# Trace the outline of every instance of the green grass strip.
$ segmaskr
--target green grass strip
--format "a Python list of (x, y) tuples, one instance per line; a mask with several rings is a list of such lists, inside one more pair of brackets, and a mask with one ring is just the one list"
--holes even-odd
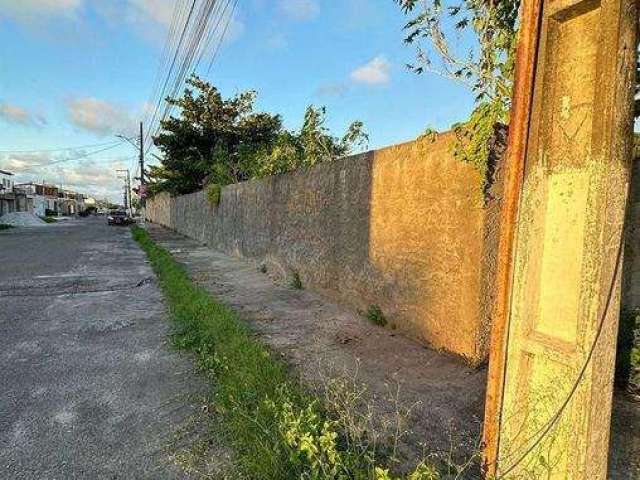
[(286, 395), (288, 400), (302, 406), (309, 403), (310, 399), (289, 380), (285, 365), (273, 358), (268, 350), (250, 337), (249, 332), (232, 310), (214, 300), (205, 290), (194, 285), (182, 266), (178, 264), (166, 250), (156, 245), (145, 230), (139, 227), (133, 227), (134, 238), (146, 253), (155, 272), (176, 325), (174, 341), (179, 348), (196, 352), (201, 369), (215, 379), (215, 397), (217, 409), (224, 415), (226, 429), (238, 455), (243, 470), (254, 478), (288, 478), (288, 453), (283, 450), (277, 437), (276, 419), (268, 407), (269, 403)]
[[(271, 480), (286, 479), (319, 479), (392, 480), (389, 470), (378, 466), (386, 458), (379, 450), (370, 447), (365, 441), (357, 443), (340, 422), (322, 407), (322, 403), (305, 389), (289, 373), (286, 365), (265, 346), (253, 338), (248, 328), (231, 309), (212, 298), (208, 292), (192, 282), (184, 268), (174, 260), (170, 253), (153, 242), (146, 230), (136, 226), (132, 230), (134, 238), (146, 253), (158, 280), (175, 325), (173, 340), (178, 348), (194, 352), (199, 367), (212, 380), (215, 408), (222, 417), (224, 435), (234, 448), (237, 466), (247, 478)], [(432, 467), (422, 463), (405, 478), (412, 480), (431, 480), (440, 477)]]
[(5, 224), (0, 224), (0, 231), (3, 230), (7, 230), (15, 227), (13, 225)]

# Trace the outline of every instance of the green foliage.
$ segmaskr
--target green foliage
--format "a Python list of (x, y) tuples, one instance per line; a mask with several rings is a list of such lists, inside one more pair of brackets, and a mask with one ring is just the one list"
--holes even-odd
[(640, 310), (622, 310), (620, 317), (620, 321), (618, 342), (616, 368), (616, 380), (618, 384), (625, 387), (629, 387), (634, 390), (640, 392)]
[(206, 187), (206, 193), (208, 201), (210, 205), (216, 207), (219, 205), (221, 198), (221, 194), (222, 190), (220, 184), (211, 184)]
[(300, 275), (297, 271), (293, 271), (291, 277), (290, 286), (295, 289), (299, 290), (303, 290), (303, 286)]
[(38, 218), (40, 218), (46, 223), (52, 224), (50, 223), (56, 223), (58, 220), (55, 218), (51, 216), (42, 216)]
[(419, 138), (423, 138), (426, 139), (432, 143), (433, 143), (437, 140), (438, 132), (438, 131), (430, 127), (426, 129), (425, 130)]
[(148, 192), (151, 196), (161, 191), (167, 191), (173, 194), (191, 193), (200, 189), (208, 183), (223, 185), (240, 182), (253, 178), (280, 173), (334, 159), (352, 152), (354, 148), (363, 148), (369, 140), (361, 122), (354, 122), (341, 139), (333, 137), (325, 126), (326, 118), (325, 108), (307, 107), (303, 124), (299, 132), (290, 132), (282, 128), (281, 116), (254, 111), (256, 93), (252, 91), (242, 93), (225, 100), (215, 87), (193, 75), (187, 82), (188, 86), (181, 98), (167, 100), (170, 105), (178, 107), (180, 115), (163, 121), (161, 133), (153, 139), (161, 154), (158, 158), (161, 164), (149, 167), (150, 184)]
[(394, 0), (406, 15), (413, 15), (405, 26), (405, 43), (415, 45), (417, 49), (417, 62), (408, 66), (418, 73), (430, 71), (462, 83), (476, 93), (479, 102), (497, 100), (504, 104), (508, 104), (510, 100), (514, 63), (518, 15), (520, 0), (460, 0), (449, 2), (438, 0)]
[(344, 136), (340, 139), (332, 136), (326, 126), (326, 109), (309, 106), (306, 111), (303, 124), (299, 132), (284, 131), (279, 136), (272, 148), (259, 151), (255, 162), (258, 166), (258, 176), (264, 176), (280, 174), (303, 167), (309, 167), (347, 155), (358, 149), (365, 149), (368, 143), (368, 136), (364, 129), (362, 122), (357, 121), (351, 124)]
[(150, 168), (151, 194), (166, 190), (174, 194), (189, 193), (200, 189), (208, 181), (224, 185), (249, 179), (254, 175), (254, 165), (248, 160), (256, 150), (267, 148), (274, 143), (282, 129), (281, 116), (254, 111), (256, 93), (251, 91), (241, 93), (225, 100), (215, 87), (194, 75), (187, 80), (187, 86), (181, 98), (168, 98), (167, 103), (180, 109), (179, 117), (171, 117), (161, 122), (162, 132), (153, 139), (161, 154), (161, 165)]
[[(469, 120), (455, 127), (457, 138), (454, 148), (455, 155), (463, 161), (473, 164), (486, 180), (489, 143), (496, 123), (507, 123), (511, 101), (520, 0), (461, 0), (450, 2), (439, 0), (394, 0), (406, 15), (414, 15), (405, 26), (407, 44), (414, 44), (417, 48), (417, 63), (408, 66), (417, 73), (429, 71), (464, 84), (476, 94), (477, 105)], [(458, 45), (472, 45), (464, 50)], [(465, 37), (470, 41), (460, 41)]]
[[(402, 480), (397, 477), (392, 477), (384, 464), (386, 457), (373, 443), (355, 446), (346, 425), (324, 408), (320, 402), (288, 374), (287, 366), (253, 337), (251, 333), (232, 310), (211, 298), (207, 292), (192, 283), (183, 267), (175, 261), (167, 251), (154, 243), (143, 228), (133, 227), (133, 235), (147, 255), (157, 276), (175, 324), (174, 343), (177, 347), (195, 353), (198, 367), (212, 382), (214, 394), (214, 407), (222, 419), (224, 436), (234, 448), (242, 477), (258, 480), (296, 480), (301, 479), (328, 480), (349, 479), (358, 480), (385, 479)], [(435, 480), (439, 477), (433, 468), (421, 462), (404, 480)]]
[(457, 124), (452, 128), (456, 135), (456, 140), (453, 145), (454, 154), (458, 159), (473, 164), (481, 174), (483, 179), (487, 180), (487, 169), (490, 150), (490, 142), (495, 130), (496, 123), (505, 123), (507, 120), (508, 112), (505, 105), (497, 101), (492, 101), (483, 103), (478, 105), (467, 122)]
[(4, 230), (8, 230), (9, 229), (14, 228), (13, 225), (5, 224), (0, 224), (0, 231)]
[(382, 327), (386, 326), (388, 322), (384, 314), (381, 309), (378, 305), (370, 305), (367, 311), (366, 316), (369, 322)]

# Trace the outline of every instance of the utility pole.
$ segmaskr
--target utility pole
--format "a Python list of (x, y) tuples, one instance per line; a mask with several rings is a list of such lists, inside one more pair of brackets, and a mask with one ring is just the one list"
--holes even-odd
[[(144, 206), (145, 202), (144, 197), (146, 194), (146, 183), (144, 161), (144, 139), (143, 122), (140, 122), (139, 127), (139, 138), (137, 142), (131, 138), (121, 134), (115, 135), (122, 140), (127, 142), (133, 146), (138, 150), (139, 160), (140, 177), (133, 178), (140, 180), (140, 187), (139, 192), (141, 205)], [(131, 203), (129, 197), (129, 204)]]
[(144, 141), (143, 126), (143, 122), (140, 122), (140, 128), (139, 151), (140, 175), (140, 185), (145, 185), (146, 183), (145, 177), (144, 162)]
[[(139, 154), (140, 182), (140, 186), (138, 191), (139, 201), (140, 207), (142, 207), (143, 211), (146, 204), (146, 181), (145, 177), (144, 156), (144, 143), (143, 122), (140, 122)], [(142, 212), (142, 216), (144, 219), (145, 214)]]
[(116, 171), (117, 173), (126, 175), (123, 178), (125, 182), (124, 189), (124, 206), (125, 210), (131, 215), (131, 192), (130, 173), (129, 169), (121, 169)]
[(508, 151), (502, 224), (484, 433), (486, 478), (542, 478), (572, 480), (602, 480), (609, 478), (607, 467), (619, 304), (624, 216), (633, 144), (633, 100), (636, 84), (637, 0), (523, 0)]

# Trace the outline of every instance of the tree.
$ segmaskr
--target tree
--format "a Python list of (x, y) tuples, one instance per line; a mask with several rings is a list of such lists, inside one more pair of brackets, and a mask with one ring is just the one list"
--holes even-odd
[(215, 87), (194, 75), (188, 79), (183, 96), (177, 99), (167, 98), (168, 104), (180, 108), (179, 117), (172, 116), (161, 122), (162, 132), (153, 139), (160, 152), (161, 165), (149, 169), (152, 180), (151, 193), (163, 190), (176, 194), (188, 193), (201, 189), (207, 181), (224, 185), (249, 179), (255, 174), (256, 165), (251, 161), (256, 151), (271, 148), (282, 131), (281, 116), (253, 111), (256, 95), (253, 91), (244, 92), (225, 100)]
[(517, 23), (520, 0), (458, 0), (446, 3), (441, 0), (394, 0), (406, 15), (413, 15), (405, 26), (405, 43), (415, 45), (417, 49), (417, 62), (407, 66), (417, 73), (432, 72), (463, 84), (476, 94), (476, 107), (469, 120), (453, 127), (458, 139), (453, 149), (458, 157), (476, 165), (486, 179), (487, 160), (488, 156), (487, 149), (497, 123), (507, 123), (511, 100), (517, 32)]
[(283, 131), (271, 149), (264, 149), (258, 152), (256, 162), (259, 166), (258, 176), (264, 176), (282, 173), (303, 167), (308, 167), (348, 155), (358, 149), (366, 148), (368, 141), (368, 136), (361, 121), (356, 121), (351, 124), (342, 138), (333, 137), (326, 126), (326, 111), (324, 107), (317, 108), (311, 105), (306, 110), (302, 127), (299, 132)]
[(445, 3), (441, 0), (394, 0), (406, 15), (414, 15), (405, 26), (405, 43), (415, 45), (417, 49), (417, 62), (408, 66), (417, 73), (428, 71), (450, 78), (465, 85), (477, 94), (477, 101), (501, 101), (508, 104), (511, 94), (518, 15), (520, 0), (459, 0)]
[(357, 121), (352, 123), (342, 138), (333, 137), (326, 126), (326, 108), (307, 107), (303, 124), (299, 132), (291, 132), (283, 129), (280, 115), (253, 112), (256, 94), (252, 91), (239, 94), (229, 99), (223, 99), (217, 89), (207, 82), (193, 76), (187, 81), (188, 87), (180, 99), (167, 99), (170, 105), (180, 108), (179, 117), (171, 117), (161, 123), (162, 131), (153, 141), (160, 151), (160, 165), (149, 167), (149, 194), (153, 195), (161, 191), (167, 191), (173, 194), (183, 194), (196, 191), (208, 184), (224, 185), (243, 181), (256, 177), (282, 173), (301, 167), (311, 166), (349, 154), (357, 148), (365, 147), (368, 141), (362, 122)]

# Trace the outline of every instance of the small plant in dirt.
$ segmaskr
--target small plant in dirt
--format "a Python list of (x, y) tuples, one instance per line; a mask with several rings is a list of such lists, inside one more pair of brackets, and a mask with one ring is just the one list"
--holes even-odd
[(206, 193), (208, 201), (211, 206), (216, 207), (219, 205), (221, 198), (221, 186), (218, 184), (210, 184), (206, 189)]
[(386, 318), (381, 308), (377, 305), (370, 305), (366, 313), (366, 317), (368, 321), (376, 325), (384, 327), (388, 323)]
[(266, 264), (262, 263), (264, 264), (260, 264), (259, 268), (258, 266), (258, 271), (263, 274), (266, 274), (268, 270)]
[(293, 270), (292, 274), (290, 284), (291, 287), (298, 290), (302, 290), (303, 286), (301, 278), (298, 272)]

